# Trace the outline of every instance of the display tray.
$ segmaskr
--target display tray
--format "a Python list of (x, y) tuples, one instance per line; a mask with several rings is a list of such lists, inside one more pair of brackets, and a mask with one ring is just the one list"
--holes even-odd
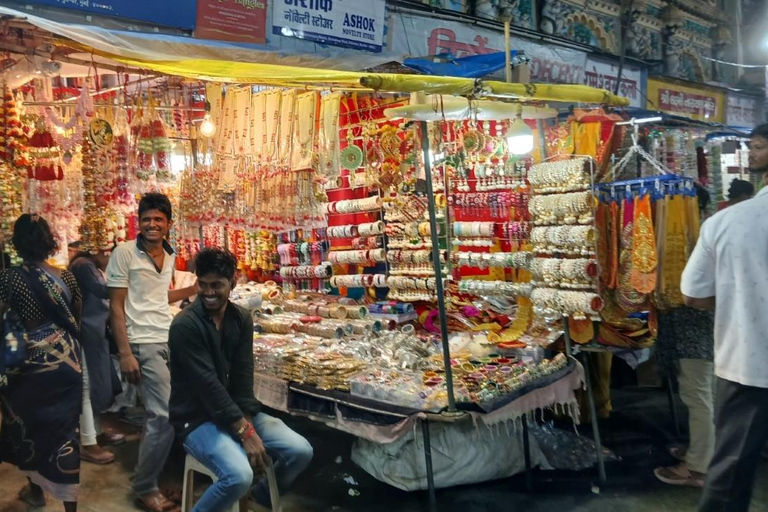
[[(374, 400), (354, 396), (346, 392), (334, 390), (323, 390), (309, 385), (290, 383), (288, 387), (287, 408), (289, 412), (336, 419), (338, 418), (337, 410), (345, 420), (378, 425), (393, 425), (414, 414), (430, 412), (397, 406)], [(457, 409), (468, 412), (490, 413), (505, 406), (523, 396), (538, 389), (551, 385), (576, 370), (576, 363), (570, 360), (567, 366), (552, 374), (541, 378), (530, 384), (514, 392), (482, 405), (471, 403), (457, 404)]]

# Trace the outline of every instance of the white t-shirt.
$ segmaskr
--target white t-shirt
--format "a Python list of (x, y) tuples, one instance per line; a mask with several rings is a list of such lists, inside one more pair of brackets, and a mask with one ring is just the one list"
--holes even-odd
[(125, 304), (125, 309), (128, 339), (130, 343), (167, 343), (172, 316), (168, 300), (168, 295), (175, 263), (175, 256), (170, 245), (164, 242), (166, 252), (162, 268), (158, 269), (150, 255), (145, 252), (139, 239), (122, 243), (113, 251), (106, 270), (108, 288), (128, 288)]
[(768, 388), (768, 186), (755, 197), (725, 209), (703, 223), (697, 245), (688, 262), (682, 277), (681, 290), (684, 295), (694, 298), (716, 297), (715, 324), (715, 373), (719, 378), (753, 387)]

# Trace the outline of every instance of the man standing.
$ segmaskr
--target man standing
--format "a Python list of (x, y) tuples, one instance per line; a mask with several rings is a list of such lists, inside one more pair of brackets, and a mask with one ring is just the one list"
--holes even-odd
[(121, 372), (130, 383), (139, 385), (146, 416), (132, 488), (138, 497), (137, 506), (152, 512), (161, 512), (175, 505), (158, 490), (158, 479), (172, 446), (174, 435), (168, 419), (168, 405), (170, 394), (170, 382), (168, 344), (168, 332), (172, 319), (169, 303), (184, 299), (195, 293), (196, 286), (169, 291), (175, 260), (174, 251), (165, 239), (172, 224), (172, 206), (167, 196), (157, 193), (148, 193), (143, 196), (139, 204), (139, 223), (140, 233), (136, 240), (127, 242), (117, 247), (113, 253), (106, 270), (110, 302), (110, 313), (114, 339), (118, 350)]
[[(254, 468), (262, 468), (267, 462), (267, 456), (272, 458), (280, 492), (284, 492), (308, 466), (313, 456), (313, 449), (306, 439), (293, 431), (280, 420), (262, 412), (253, 392), (253, 321), (249, 312), (229, 301), (229, 295), (235, 284), (236, 259), (229, 251), (208, 248), (199, 252), (195, 259), (198, 291), (197, 299), (175, 318), (170, 329), (169, 341), (171, 356), (171, 392), (170, 411), (171, 421), (183, 438), (185, 450), (201, 463), (219, 476), (217, 482), (207, 489), (194, 508), (194, 512), (213, 512), (227, 510), (245, 495), (252, 484)], [(261, 479), (252, 492), (259, 505), (270, 506), (269, 490), (266, 479)]]
[[(715, 405), (715, 451), (708, 470), (703, 498), (700, 510), (704, 512), (747, 512), (761, 451), (768, 440), (768, 344), (765, 340), (768, 332), (768, 263), (765, 258), (768, 245), (768, 187), (764, 187), (754, 199), (734, 205), (713, 216), (703, 224), (698, 242), (684, 271), (681, 288), (687, 305), (702, 309), (715, 309), (715, 371), (717, 378)], [(751, 172), (768, 173), (768, 125), (761, 125), (752, 132), (749, 161)]]

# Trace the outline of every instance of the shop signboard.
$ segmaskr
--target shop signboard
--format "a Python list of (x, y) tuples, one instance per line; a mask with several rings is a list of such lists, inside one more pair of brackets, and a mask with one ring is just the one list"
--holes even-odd
[(723, 123), (725, 119), (725, 97), (724, 93), (712, 89), (696, 88), (658, 80), (650, 79), (647, 87), (648, 104), (647, 108), (706, 122)]
[(39, 5), (68, 9), (72, 9), (86, 12), (123, 18), (169, 27), (190, 30), (194, 28), (196, 17), (194, 3), (189, 0), (162, 0), (158, 1), (138, 0), (24, 0), (24, 4)]
[(266, 23), (267, 19), (266, 6), (266, 0), (197, 0), (197, 21), (194, 34), (197, 38), (236, 42), (253, 43), (264, 43), (266, 39)]
[(272, 11), (273, 34), (302, 39), (319, 43), (376, 52), (382, 52), (385, 18), (385, 0), (274, 0)]
[(726, 125), (734, 127), (753, 128), (759, 124), (762, 117), (763, 103), (762, 98), (735, 94), (734, 94), (728, 94), (727, 100), (726, 121)]
[[(618, 78), (619, 68), (618, 64), (588, 56), (584, 79), (584, 84), (591, 87), (608, 90), (614, 93)], [(617, 94), (630, 100), (630, 106), (640, 108), (645, 108), (644, 89), (644, 72), (641, 68), (625, 64), (622, 69), (622, 73), (621, 83)]]
[[(391, 41), (388, 45), (392, 52), (413, 57), (420, 57), (450, 54), (456, 57), (479, 55), (504, 51), (504, 37), (502, 32), (469, 24), (408, 13), (394, 13), (390, 22)], [(543, 83), (580, 84), (584, 83), (584, 73), (587, 60), (587, 53), (576, 50), (542, 45), (526, 40), (512, 37), (511, 49), (524, 52), (527, 57), (531, 59), (530, 66), (531, 81)]]

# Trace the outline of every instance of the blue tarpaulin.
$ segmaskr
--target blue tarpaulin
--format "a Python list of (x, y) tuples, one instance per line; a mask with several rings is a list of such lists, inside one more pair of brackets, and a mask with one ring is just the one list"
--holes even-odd
[[(457, 58), (451, 58), (447, 61), (435, 62), (427, 58), (416, 58), (406, 59), (404, 63), (406, 66), (429, 75), (471, 78), (478, 78), (486, 76), (495, 72), (505, 67), (505, 55), (503, 51), (494, 53)], [(518, 55), (517, 51), (511, 51), (510, 55), (513, 61)]]

